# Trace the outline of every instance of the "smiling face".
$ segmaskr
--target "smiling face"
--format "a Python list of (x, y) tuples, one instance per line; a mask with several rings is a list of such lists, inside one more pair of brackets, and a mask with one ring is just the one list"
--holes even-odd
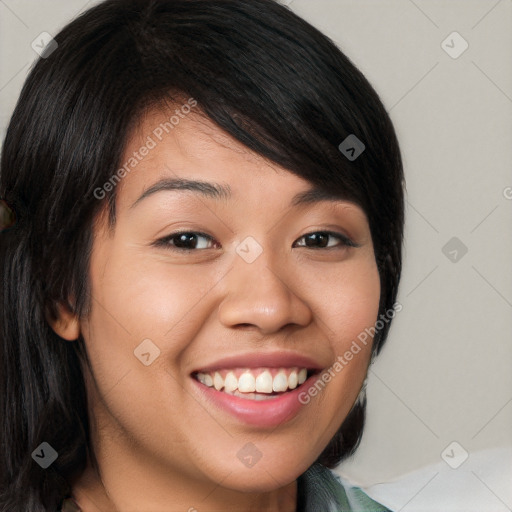
[[(144, 506), (158, 499), (159, 484), (179, 485), (180, 492), (202, 497), (200, 489), (219, 487), (208, 499), (213, 499), (223, 491), (270, 492), (294, 481), (319, 456), (350, 410), (365, 378), (371, 350), (368, 343), (304, 405), (297, 394), (310, 388), (349, 348), (358, 335), (377, 320), (380, 284), (367, 217), (359, 207), (347, 201), (320, 199), (309, 182), (260, 158), (226, 135), (205, 119), (191, 113), (160, 141), (150, 134), (169, 115), (157, 110), (145, 118), (129, 140), (124, 161), (145, 145), (149, 134), (157, 144), (118, 185), (115, 230), (109, 233), (106, 217), (97, 219), (90, 268), (92, 304), (90, 317), (80, 323), (93, 373), (85, 375), (93, 426), (93, 441), (104, 479), (112, 494), (123, 492), (127, 504), (137, 500), (141, 478), (145, 483)], [(116, 480), (119, 467), (123, 472), (123, 483)]]

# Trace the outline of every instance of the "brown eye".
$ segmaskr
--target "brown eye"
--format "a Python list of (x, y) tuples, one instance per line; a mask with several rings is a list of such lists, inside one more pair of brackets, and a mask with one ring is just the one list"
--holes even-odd
[(194, 232), (178, 232), (170, 235), (159, 240), (155, 243), (156, 246), (168, 248), (172, 250), (184, 251), (195, 250), (202, 250), (212, 248), (212, 245), (208, 246), (209, 242), (214, 242), (213, 238), (204, 233)]
[[(327, 231), (319, 231), (315, 232), (309, 233), (298, 239), (306, 241), (304, 244), (300, 244), (297, 246), (317, 249), (321, 249), (325, 248), (329, 249), (338, 247), (341, 248), (348, 246), (357, 247), (355, 243), (343, 234)], [(329, 239), (337, 239), (339, 243), (329, 243)]]
[[(155, 242), (154, 246), (166, 248), (176, 251), (187, 251), (202, 250), (220, 247), (211, 236), (201, 232), (191, 232), (185, 231), (171, 234)], [(304, 240), (303, 244), (296, 244), (297, 247), (302, 247), (314, 249), (329, 249), (343, 248), (348, 246), (355, 247), (359, 246), (343, 234), (327, 231), (317, 231), (305, 235), (298, 240)]]

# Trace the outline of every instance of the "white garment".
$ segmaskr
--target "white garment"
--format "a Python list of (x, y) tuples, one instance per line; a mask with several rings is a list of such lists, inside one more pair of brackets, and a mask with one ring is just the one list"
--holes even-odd
[(407, 512), (512, 512), (512, 447), (503, 447), (470, 453), (467, 459), (454, 470), (444, 460), (403, 475), (390, 481), (366, 486), (362, 486), (345, 474), (340, 467), (335, 470), (345, 484), (359, 486), (370, 497), (394, 511)]

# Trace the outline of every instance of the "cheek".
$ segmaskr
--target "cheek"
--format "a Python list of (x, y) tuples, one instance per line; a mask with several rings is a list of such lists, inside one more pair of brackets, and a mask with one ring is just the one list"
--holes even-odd
[(202, 298), (206, 296), (215, 284), (216, 277), (209, 272), (199, 271), (191, 266), (166, 265), (164, 261), (157, 261), (150, 259), (140, 251), (134, 250), (121, 254), (115, 248), (105, 264), (91, 271), (93, 293), (97, 298), (97, 318), (95, 324), (107, 328), (111, 328), (124, 339), (139, 343), (146, 338), (158, 340), (173, 340), (172, 347), (159, 347), (163, 351), (167, 349), (180, 350), (184, 332), (199, 327), (198, 323), (192, 321), (196, 307)]
[[(348, 262), (338, 271), (329, 273), (328, 278), (313, 280), (317, 283), (313, 291), (319, 305), (319, 314), (320, 326), (324, 331), (336, 353), (344, 352), (357, 337), (375, 325), (378, 315), (380, 299), (380, 277), (373, 256)], [(367, 339), (367, 344), (371, 345), (371, 339)]]
[(148, 260), (147, 256), (136, 250), (119, 250), (106, 244), (105, 255), (99, 251), (91, 260), (92, 313), (83, 326), (88, 353), (96, 382), (112, 408), (122, 405), (122, 400), (117, 404), (110, 403), (117, 394), (109, 390), (122, 389), (124, 394), (131, 397), (129, 408), (160, 406), (154, 389), (172, 390), (180, 385), (170, 374), (179, 379), (182, 358), (197, 333), (203, 326), (201, 321), (202, 301), (218, 280), (217, 274), (205, 271), (200, 272), (192, 266), (171, 267), (162, 261)]
[[(93, 396), (97, 415), (103, 423), (110, 424), (110, 415), (116, 419), (115, 426), (120, 425), (124, 431), (155, 451), (157, 440), (164, 438), (171, 444), (186, 441), (182, 431), (173, 424), (173, 410), (184, 410), (183, 395), (179, 376), (181, 356), (187, 349), (197, 330), (201, 328), (201, 323), (197, 321), (197, 304), (207, 291), (207, 282), (197, 280), (197, 272), (166, 269), (161, 265), (150, 264), (132, 254), (128, 257), (121, 257), (113, 251), (105, 264), (95, 266), (92, 259), (91, 288), (93, 297), (91, 314), (84, 326), (84, 335), (97, 391), (89, 386), (89, 394)], [(168, 432), (170, 436), (163, 436), (162, 432)]]
[(365, 377), (371, 354), (373, 330), (378, 316), (380, 299), (380, 278), (373, 254), (367, 258), (346, 262), (342, 270), (330, 274), (328, 279), (319, 279), (311, 292), (317, 299), (319, 326), (330, 342), (333, 364), (322, 376), (329, 389), (321, 393), (324, 410), (328, 416), (337, 418), (337, 422), (347, 414), (359, 391)]
[(372, 337), (366, 333), (374, 327), (378, 316), (380, 297), (380, 276), (372, 253), (366, 257), (344, 263), (338, 272), (331, 272), (327, 275), (317, 274), (312, 282), (316, 284), (310, 289), (311, 296), (315, 298), (318, 325), (330, 343), (331, 358), (332, 362), (331, 366), (319, 374), (318, 379), (298, 397), (302, 403), (311, 408), (310, 418), (315, 419), (310, 428), (315, 429), (320, 424), (325, 426), (322, 434), (317, 440), (315, 449), (320, 453), (338, 429), (354, 404), (365, 378), (371, 355)]

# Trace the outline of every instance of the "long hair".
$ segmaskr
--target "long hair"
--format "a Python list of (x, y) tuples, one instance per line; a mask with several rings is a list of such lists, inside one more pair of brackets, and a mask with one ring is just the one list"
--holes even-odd
[[(117, 172), (129, 132), (147, 109), (185, 97), (194, 97), (201, 113), (248, 148), (331, 193), (358, 203), (368, 216), (381, 283), (380, 314), (393, 307), (400, 277), (404, 214), (402, 161), (395, 131), (381, 100), (365, 77), (331, 40), (285, 7), (272, 0), (108, 0), (86, 11), (62, 30), (34, 66), (25, 83), (7, 131), (1, 155), (0, 196), (15, 212), (15, 224), (0, 233), (0, 448), (0, 511), (37, 512), (56, 509), (68, 490), (70, 478), (84, 470), (87, 453), (91, 451), (82, 365), (86, 362), (83, 338), (69, 344), (50, 328), (48, 318), (56, 318), (56, 304), (64, 304), (83, 319), (90, 311), (89, 272), (93, 220), (107, 209), (111, 225), (115, 225), (115, 186), (99, 201), (93, 193)], [(317, 461), (331, 468), (355, 450), (360, 440), (364, 423), (365, 400), (359, 400)], [(59, 453), (54, 463), (45, 470), (35, 463), (31, 454), (45, 441)], [(349, 159), (339, 148), (341, 142), (354, 134), (366, 147), (356, 159)], [(382, 349), (391, 321), (374, 335), (373, 356)]]

